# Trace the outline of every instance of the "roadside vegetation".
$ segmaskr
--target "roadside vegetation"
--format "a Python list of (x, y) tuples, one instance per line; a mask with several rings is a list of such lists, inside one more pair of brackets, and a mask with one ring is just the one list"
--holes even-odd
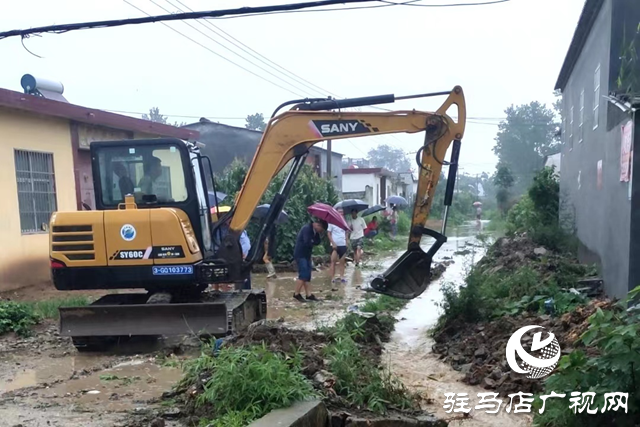
[[(542, 401), (537, 397), (533, 409), (535, 425), (544, 427), (623, 426), (635, 425), (640, 414), (640, 398), (637, 391), (640, 369), (637, 358), (640, 353), (640, 311), (627, 309), (640, 293), (640, 287), (629, 294), (629, 298), (616, 304), (591, 289), (581, 289), (580, 280), (597, 274), (597, 267), (580, 264), (576, 258), (576, 245), (574, 237), (560, 225), (559, 188), (553, 169), (545, 167), (534, 179), (527, 192), (505, 213), (501, 228), (505, 234), (488, 249), (486, 256), (471, 269), (463, 284), (444, 284), (443, 313), (433, 333), (435, 342), (434, 351), (455, 368), (466, 374), (463, 381), (499, 392), (504, 400), (507, 393), (530, 392), (537, 396), (565, 392), (565, 398), (547, 399), (543, 414), (539, 413)], [(506, 341), (517, 328), (525, 325), (541, 325), (555, 334), (564, 352), (553, 375), (541, 380), (530, 380), (521, 375), (515, 375), (504, 365)], [(605, 404), (604, 393), (629, 392), (628, 411), (600, 412)], [(572, 392), (595, 393), (590, 409), (599, 408), (599, 413), (577, 412), (570, 401)], [(576, 406), (586, 408), (590, 395), (582, 394)]]
[(15, 332), (18, 336), (25, 337), (32, 334), (32, 328), (44, 319), (54, 319), (58, 318), (58, 308), (62, 306), (85, 306), (91, 303), (89, 297), (79, 296), (49, 300), (45, 300), (30, 302), (0, 301), (0, 335), (10, 332)]
[(407, 302), (383, 296), (370, 299), (361, 308), (361, 312), (376, 313), (373, 317), (368, 318), (352, 312), (329, 327), (321, 326), (315, 331), (299, 331), (266, 324), (251, 328), (246, 334), (235, 337), (220, 345), (220, 341), (204, 343), (199, 358), (188, 361), (183, 365), (184, 375), (176, 390), (185, 407), (185, 412), (191, 415), (190, 424), (204, 426), (244, 426), (275, 409), (291, 406), (294, 402), (312, 398), (322, 398), (330, 409), (340, 408), (357, 413), (385, 414), (419, 410), (417, 396), (408, 391), (400, 381), (380, 366), (382, 343), (388, 340), (396, 321), (393, 314)]

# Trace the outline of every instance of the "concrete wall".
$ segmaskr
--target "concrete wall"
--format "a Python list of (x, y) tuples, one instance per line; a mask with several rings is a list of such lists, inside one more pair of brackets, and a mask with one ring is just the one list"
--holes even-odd
[[(626, 294), (629, 288), (630, 201), (628, 195), (628, 184), (620, 181), (620, 162), (621, 134), (619, 124), (608, 126), (609, 115), (609, 104), (601, 97), (608, 93), (608, 83), (612, 80), (609, 69), (609, 59), (611, 55), (611, 26), (612, 6), (611, 1), (607, 0), (603, 6), (563, 93), (563, 112), (567, 119), (563, 137), (561, 188), (561, 217), (573, 223), (581, 243), (580, 258), (586, 262), (596, 262), (600, 265), (606, 291), (609, 295), (620, 297)], [(594, 72), (600, 63), (600, 94), (597, 128), (594, 118)], [(582, 139), (580, 143), (580, 94), (584, 89), (584, 117)], [(602, 161), (602, 187), (598, 187), (598, 161)], [(570, 109), (573, 105), (573, 131), (571, 127)], [(613, 128), (608, 132), (607, 127)]]
[(360, 193), (364, 192), (369, 198), (365, 200), (371, 206), (380, 203), (380, 177), (375, 174), (372, 173), (368, 174), (342, 174), (342, 191), (345, 196), (350, 193)]
[(22, 235), (20, 220), (14, 153), (15, 149), (34, 151), (53, 154), (57, 210), (76, 210), (76, 195), (72, 149), (69, 125), (68, 121), (22, 113), (11, 110), (0, 108), (0, 198), (1, 202), (0, 207), (0, 234), (4, 251), (0, 259), (0, 290), (4, 291), (49, 280), (48, 241), (48, 230)]

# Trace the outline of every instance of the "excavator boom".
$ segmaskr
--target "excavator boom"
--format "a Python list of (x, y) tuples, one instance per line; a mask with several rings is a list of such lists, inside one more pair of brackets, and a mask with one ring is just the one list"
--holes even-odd
[[(417, 154), (417, 160), (420, 167), (416, 200), (413, 210), (411, 230), (407, 251), (392, 268), (371, 283), (374, 291), (402, 298), (413, 298), (422, 293), (428, 284), (431, 259), (437, 250), (445, 241), (446, 215), (441, 232), (424, 229), (443, 164), (450, 165), (449, 174), (455, 175), (460, 144), (464, 132), (466, 117), (464, 94), (458, 85), (452, 91), (405, 97), (412, 98), (439, 95), (449, 95), (441, 107), (435, 112), (416, 111), (358, 112), (325, 111), (329, 109), (354, 107), (391, 102), (398, 99), (391, 95), (343, 100), (325, 100), (307, 103), (300, 103), (288, 111), (274, 117), (268, 123), (242, 187), (229, 214), (231, 232), (220, 251), (220, 257), (229, 263), (229, 274), (234, 281), (239, 282), (246, 276), (252, 263), (261, 257), (260, 252), (264, 241), (284, 205), (294, 180), (302, 165), (310, 147), (321, 141), (400, 133), (415, 133), (425, 131), (425, 142)], [(273, 177), (292, 161), (291, 170), (281, 190), (272, 203), (270, 211), (263, 223), (261, 231), (246, 262), (238, 258), (238, 237), (247, 225), (255, 209)], [(424, 233), (435, 238), (436, 242), (430, 251), (425, 253), (420, 247), (421, 239)], [(454, 180), (449, 179), (445, 204), (450, 206)], [(447, 113), (454, 104), (457, 108), (457, 121), (453, 120)], [(445, 161), (445, 156), (452, 142), (454, 143), (451, 161)]]

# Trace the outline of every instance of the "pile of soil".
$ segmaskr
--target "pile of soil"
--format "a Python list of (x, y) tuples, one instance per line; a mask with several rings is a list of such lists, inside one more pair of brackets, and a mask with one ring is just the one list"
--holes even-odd
[[(453, 368), (465, 374), (463, 381), (471, 385), (479, 385), (489, 390), (493, 390), (502, 394), (516, 393), (520, 391), (532, 393), (542, 391), (545, 383), (539, 379), (527, 379), (526, 375), (513, 372), (509, 367), (506, 360), (506, 347), (508, 339), (519, 328), (529, 325), (538, 325), (555, 334), (563, 354), (567, 354), (576, 348), (581, 347), (580, 336), (588, 327), (588, 317), (599, 308), (606, 309), (612, 307), (613, 302), (603, 297), (597, 297), (584, 306), (558, 317), (527, 312), (513, 317), (505, 316), (488, 322), (476, 323), (467, 323), (459, 319), (451, 321), (434, 334), (433, 350), (442, 360), (451, 364)], [(588, 270), (573, 257), (553, 252), (536, 244), (525, 236), (525, 234), (514, 238), (501, 238), (489, 249), (486, 255), (476, 266), (478, 270), (488, 274), (500, 272), (508, 273), (526, 265), (540, 273), (543, 280), (554, 276), (559, 269), (568, 269), (577, 275)], [(525, 350), (530, 348), (534, 333), (539, 332), (539, 328), (524, 335), (522, 341)], [(537, 356), (541, 351), (530, 353)], [(547, 336), (543, 333), (543, 339)]]
[(476, 265), (477, 270), (488, 274), (503, 273), (509, 273), (525, 266), (529, 267), (538, 272), (544, 280), (563, 269), (579, 275), (586, 275), (587, 267), (582, 264), (573, 256), (566, 254), (559, 254), (533, 242), (525, 233), (511, 238), (501, 237), (490, 247), (486, 254)]

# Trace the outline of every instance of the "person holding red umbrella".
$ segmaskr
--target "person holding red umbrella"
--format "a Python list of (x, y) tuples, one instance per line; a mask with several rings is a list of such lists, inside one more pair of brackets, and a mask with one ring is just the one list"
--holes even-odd
[[(313, 301), (319, 301), (310, 291), (309, 283), (311, 280), (311, 274), (312, 270), (311, 259), (313, 248), (321, 243), (321, 236), (328, 228), (328, 222), (322, 219), (315, 219), (313, 222), (305, 224), (299, 231), (294, 249), (294, 258), (296, 262), (298, 270), (298, 276), (293, 297), (300, 302)], [(302, 297), (301, 292), (304, 287), (305, 293), (305, 298)]]

